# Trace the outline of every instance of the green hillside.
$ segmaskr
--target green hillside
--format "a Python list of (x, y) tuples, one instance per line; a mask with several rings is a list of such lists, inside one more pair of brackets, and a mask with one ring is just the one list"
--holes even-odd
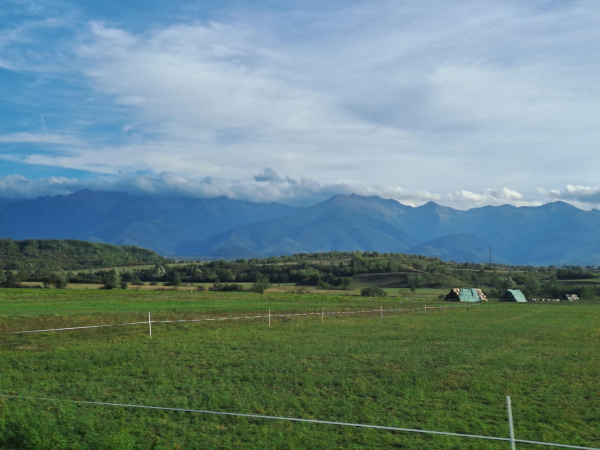
[(168, 261), (153, 251), (133, 246), (120, 246), (75, 240), (42, 239), (38, 240), (33, 239), (20, 241), (14, 241), (10, 239), (0, 239), (0, 270), (21, 270), (56, 269), (71, 270), (120, 266), (148, 264), (161, 264)]
[(398, 272), (396, 273), (376, 273), (356, 275), (352, 277), (353, 282), (359, 286), (367, 286), (371, 285), (386, 288), (408, 287), (417, 280), (419, 287), (450, 288), (463, 285), (464, 281), (458, 278), (448, 275), (437, 273), (427, 274), (422, 274), (418, 272)]

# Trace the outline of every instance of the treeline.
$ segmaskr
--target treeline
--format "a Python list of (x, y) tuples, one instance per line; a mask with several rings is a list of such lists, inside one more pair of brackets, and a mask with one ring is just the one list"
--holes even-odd
[[(168, 271), (161, 265), (157, 265), (150, 271), (120, 271), (116, 269), (93, 272), (93, 271), (75, 273), (61, 271), (47, 272), (43, 271), (32, 274), (22, 270), (15, 274), (11, 271), (0, 271), (0, 287), (9, 288), (21, 288), (26, 287), (22, 282), (38, 282), (42, 284), (33, 286), (47, 288), (52, 286), (58, 289), (65, 289), (69, 283), (102, 284), (101, 289), (119, 289), (126, 290), (130, 285), (137, 286), (145, 285), (144, 281), (149, 281), (150, 285), (157, 286), (159, 281), (163, 282), (163, 285), (177, 287), (183, 284), (181, 273), (177, 268), (172, 268)], [(241, 292), (245, 291), (263, 294), (269, 285), (268, 278), (257, 272), (254, 278), (254, 282), (250, 288), (246, 289), (241, 285), (236, 283), (221, 283), (217, 279), (209, 289), (211, 291), (232, 291)], [(196, 286), (198, 291), (204, 290), (204, 286)]]
[[(184, 263), (169, 265), (162, 259), (149, 269), (135, 268), (119, 273), (119, 283), (124, 285), (163, 284), (170, 286), (193, 283), (214, 283), (213, 290), (244, 290), (239, 283), (266, 283), (270, 284), (291, 283), (301, 286), (316, 286), (322, 289), (352, 289), (360, 275), (359, 284), (377, 285), (377, 277), (364, 277), (370, 274), (393, 274), (388, 277), (385, 286), (411, 289), (432, 288), (472, 287), (483, 289), (490, 298), (497, 298), (507, 289), (521, 289), (527, 297), (542, 297), (555, 298), (565, 293), (574, 293), (585, 299), (600, 294), (594, 284), (576, 285), (578, 279), (584, 281), (600, 276), (597, 267), (576, 267), (490, 266), (483, 264), (447, 262), (436, 258), (414, 255), (357, 251), (303, 254), (262, 259)], [(15, 287), (25, 281), (39, 282), (44, 286), (63, 286), (69, 283), (86, 283), (106, 285), (107, 271), (89, 269), (84, 271), (35, 269), (27, 265), (16, 272), (0, 273), (0, 286)], [(100, 244), (83, 243), (93, 246), (104, 246)], [(114, 247), (121, 250), (127, 247)]]
[[(333, 251), (325, 253), (301, 253), (292, 255), (276, 256), (270, 257), (263, 259), (252, 259), (248, 261), (253, 264), (271, 264), (290, 263), (330, 261), (347, 260), (357, 257), (370, 260), (369, 264), (373, 267), (384, 265), (388, 262), (408, 266), (412, 266), (422, 271), (430, 263), (442, 265), (450, 269), (465, 269), (469, 270), (492, 269), (499, 271), (532, 271), (530, 270), (557, 272), (557, 266), (539, 267), (528, 265), (510, 265), (494, 263), (491, 267), (488, 263), (475, 263), (465, 262), (459, 263), (452, 261), (443, 261), (436, 257), (429, 257), (422, 255), (414, 254), (416, 255), (398, 253), (360, 252), (362, 251), (345, 252)], [(563, 266), (560, 270), (585, 271), (599, 271), (600, 267), (586, 266), (587, 267), (571, 266)], [(239, 258), (236, 262), (245, 261)]]
[(162, 257), (153, 251), (133, 246), (120, 246), (75, 240), (41, 239), (34, 239), (18, 241), (5, 238), (0, 240), (0, 270), (24, 270), (30, 273), (40, 271), (73, 270), (149, 264), (165, 264), (169, 262), (166, 258)]

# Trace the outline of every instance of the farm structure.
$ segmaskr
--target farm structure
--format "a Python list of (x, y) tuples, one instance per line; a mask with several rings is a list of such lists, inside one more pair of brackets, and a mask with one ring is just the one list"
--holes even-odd
[(486, 297), (480, 289), (471, 288), (467, 289), (463, 288), (454, 288), (446, 295), (445, 300), (449, 301), (476, 302), (487, 301)]
[(509, 289), (508, 288), (498, 301), (503, 302), (515, 302), (526, 303), (527, 301), (524, 295), (520, 290), (516, 289)]
[(575, 294), (564, 294), (560, 297), (560, 301), (572, 301), (579, 300), (579, 297)]

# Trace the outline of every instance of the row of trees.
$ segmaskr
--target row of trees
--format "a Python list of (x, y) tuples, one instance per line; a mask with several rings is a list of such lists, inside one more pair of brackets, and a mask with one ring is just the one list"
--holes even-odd
[[(286, 257), (276, 257), (259, 260), (213, 261), (206, 263), (194, 263), (173, 265), (157, 264), (147, 269), (120, 272), (116, 271), (91, 270), (75, 272), (36, 270), (23, 268), (16, 273), (9, 271), (0, 275), (0, 286), (13, 287), (24, 281), (37, 281), (49, 286), (65, 287), (67, 283), (96, 283), (110, 289), (145, 283), (161, 283), (171, 286), (178, 286), (184, 283), (217, 283), (216, 289), (239, 289), (238, 283), (291, 283), (316, 286), (323, 289), (349, 289), (352, 285), (352, 276), (375, 273), (389, 273), (394, 275), (390, 278), (396, 287), (409, 287), (414, 290), (419, 288), (474, 287), (500, 292), (512, 288), (520, 288), (528, 296), (551, 296), (562, 280), (590, 279), (599, 275), (593, 268), (572, 267), (559, 269), (550, 267), (542, 268), (524, 267), (501, 271), (487, 269), (481, 265), (451, 263), (418, 255), (390, 254), (380, 254), (376, 252), (324, 253), (324, 261), (320, 259), (320, 254), (303, 254)], [(343, 258), (334, 261), (334, 257)]]

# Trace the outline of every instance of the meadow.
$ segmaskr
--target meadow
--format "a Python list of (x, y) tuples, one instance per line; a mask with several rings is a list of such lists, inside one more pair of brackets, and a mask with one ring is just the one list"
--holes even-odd
[[(273, 318), (269, 329), (266, 319), (153, 325), (152, 339), (145, 325), (31, 334), (5, 334), (24, 329), (143, 320), (149, 310), (155, 319), (226, 317), (247, 312), (353, 311), (370, 308), (421, 307), (426, 300), (366, 299), (350, 295), (271, 293), (264, 294), (162, 291), (133, 291), (0, 289), (0, 325), (2, 333), (0, 367), (0, 394), (248, 413), (508, 437), (505, 396), (512, 396), (516, 438), (596, 447), (600, 447), (600, 303), (594, 302), (539, 304), (483, 304), (464, 307), (385, 313), (383, 320), (379, 314), (310, 316)], [(0, 449), (204, 449), (208, 448), (345, 449), (373, 448), (432, 449), (506, 449), (509, 443), (368, 429), (174, 412), (0, 398)], [(540, 448), (519, 443), (518, 449)]]

